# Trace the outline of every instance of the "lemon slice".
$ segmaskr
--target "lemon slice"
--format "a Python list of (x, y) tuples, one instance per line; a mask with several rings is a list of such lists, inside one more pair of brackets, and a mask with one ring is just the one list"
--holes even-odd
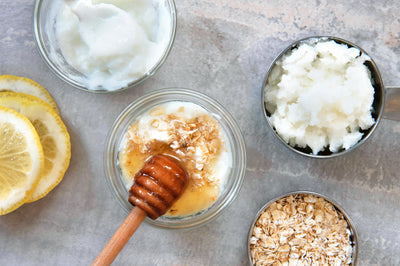
[(70, 138), (66, 128), (59, 116), (55, 112), (50, 105), (40, 100), (29, 95), (25, 95), (22, 97), (17, 97), (13, 96), (5, 97), (0, 97), (0, 106), (11, 108), (24, 115), (29, 119), (38, 133), (44, 154), (44, 168), (38, 185), (33, 193), (27, 202), (33, 202), (47, 195), (54, 187), (60, 183), (68, 167), (70, 161), (71, 151)]
[(16, 92), (8, 91), (0, 91), (0, 98), (7, 97), (17, 97), (26, 99), (40, 103), (49, 104), (36, 96), (31, 95), (29, 94)]
[(24, 203), (31, 196), (39, 181), (44, 164), (44, 159), (42, 147), (40, 143), (39, 137), (34, 127), (28, 119), (14, 110), (0, 106), (0, 215), (6, 214), (16, 209)]
[(0, 92), (5, 91), (19, 92), (35, 96), (50, 104), (58, 115), (59, 111), (55, 102), (46, 89), (39, 84), (32, 80), (24, 77), (20, 77), (11, 75), (0, 75)]

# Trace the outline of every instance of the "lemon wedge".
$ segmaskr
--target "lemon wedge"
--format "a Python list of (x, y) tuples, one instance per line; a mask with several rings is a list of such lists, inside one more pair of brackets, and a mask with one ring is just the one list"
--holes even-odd
[(44, 157), (42, 148), (38, 134), (30, 121), (26, 117), (11, 109), (0, 106), (0, 215), (6, 214), (16, 209), (24, 203), (31, 196), (39, 181), (44, 164)]
[(50, 104), (58, 115), (59, 111), (55, 102), (46, 89), (36, 82), (30, 79), (23, 77), (16, 76), (10, 75), (0, 75), (0, 92), (7, 91), (23, 93), (35, 96)]
[(0, 106), (11, 108), (27, 117), (37, 131), (43, 149), (44, 157), (44, 166), (39, 183), (34, 192), (26, 202), (33, 202), (45, 196), (56, 186), (60, 183), (69, 165), (71, 154), (71, 150), (70, 137), (64, 124), (57, 113), (52, 108), (50, 105), (36, 97), (24, 94), (25, 95), (8, 96), (0, 97)]

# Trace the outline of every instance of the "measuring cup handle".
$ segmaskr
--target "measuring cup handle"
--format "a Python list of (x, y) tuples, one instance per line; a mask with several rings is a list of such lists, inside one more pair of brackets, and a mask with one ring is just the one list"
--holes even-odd
[(383, 115), (383, 118), (393, 120), (400, 121), (400, 87), (386, 87), (386, 102)]

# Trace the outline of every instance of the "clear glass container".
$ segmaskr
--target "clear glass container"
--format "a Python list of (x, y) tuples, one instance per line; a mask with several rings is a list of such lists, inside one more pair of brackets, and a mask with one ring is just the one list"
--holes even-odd
[(87, 88), (88, 80), (87, 76), (76, 69), (67, 62), (62, 53), (57, 37), (57, 33), (56, 20), (58, 12), (63, 0), (37, 0), (35, 4), (34, 15), (34, 33), (38, 49), (42, 58), (52, 71), (61, 79), (67, 83), (81, 90), (97, 93), (107, 93), (119, 91), (133, 87), (139, 84), (156, 73), (156, 72), (162, 65), (168, 56), (173, 45), (176, 32), (176, 9), (174, 0), (159, 0), (168, 10), (170, 17), (170, 26), (169, 41), (160, 57), (150, 69), (140, 77), (132, 81), (126, 86), (116, 90), (108, 90), (101, 86), (93, 90)]
[(118, 161), (120, 147), (126, 133), (130, 126), (137, 120), (140, 115), (156, 106), (167, 102), (176, 101), (192, 102), (207, 110), (225, 132), (232, 152), (232, 166), (227, 179), (226, 184), (220, 193), (219, 197), (210, 208), (193, 215), (182, 217), (176, 217), (162, 216), (155, 220), (147, 218), (147, 222), (154, 225), (165, 228), (186, 228), (198, 226), (203, 224), (218, 216), (225, 208), (229, 206), (239, 193), (244, 177), (246, 169), (246, 157), (245, 142), (238, 126), (233, 117), (229, 114), (227, 110), (214, 100), (203, 94), (192, 90), (179, 88), (169, 88), (152, 92), (134, 101), (118, 116), (109, 133), (106, 142), (104, 157), (105, 174), (108, 185), (120, 204), (127, 213), (134, 207), (128, 200), (129, 196), (129, 192), (126, 187)]

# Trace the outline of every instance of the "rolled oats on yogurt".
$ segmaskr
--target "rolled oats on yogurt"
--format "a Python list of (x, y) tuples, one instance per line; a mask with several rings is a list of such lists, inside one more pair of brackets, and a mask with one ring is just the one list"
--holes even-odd
[(175, 158), (186, 170), (189, 176), (188, 186), (182, 195), (167, 212), (165, 216), (174, 217), (186, 217), (204, 211), (211, 207), (220, 195), (226, 184), (232, 165), (232, 156), (231, 147), (225, 131), (207, 110), (195, 103), (183, 101), (168, 101), (143, 112), (130, 127), (120, 148), (119, 161), (127, 189), (131, 187), (136, 173), (142, 168), (145, 161), (153, 155), (162, 154)]
[(320, 197), (309, 194), (291, 194), (270, 204), (259, 217), (254, 226), (250, 240), (250, 255), (254, 265), (348, 265), (352, 263), (353, 247), (349, 225), (342, 213), (337, 210), (331, 203)]

